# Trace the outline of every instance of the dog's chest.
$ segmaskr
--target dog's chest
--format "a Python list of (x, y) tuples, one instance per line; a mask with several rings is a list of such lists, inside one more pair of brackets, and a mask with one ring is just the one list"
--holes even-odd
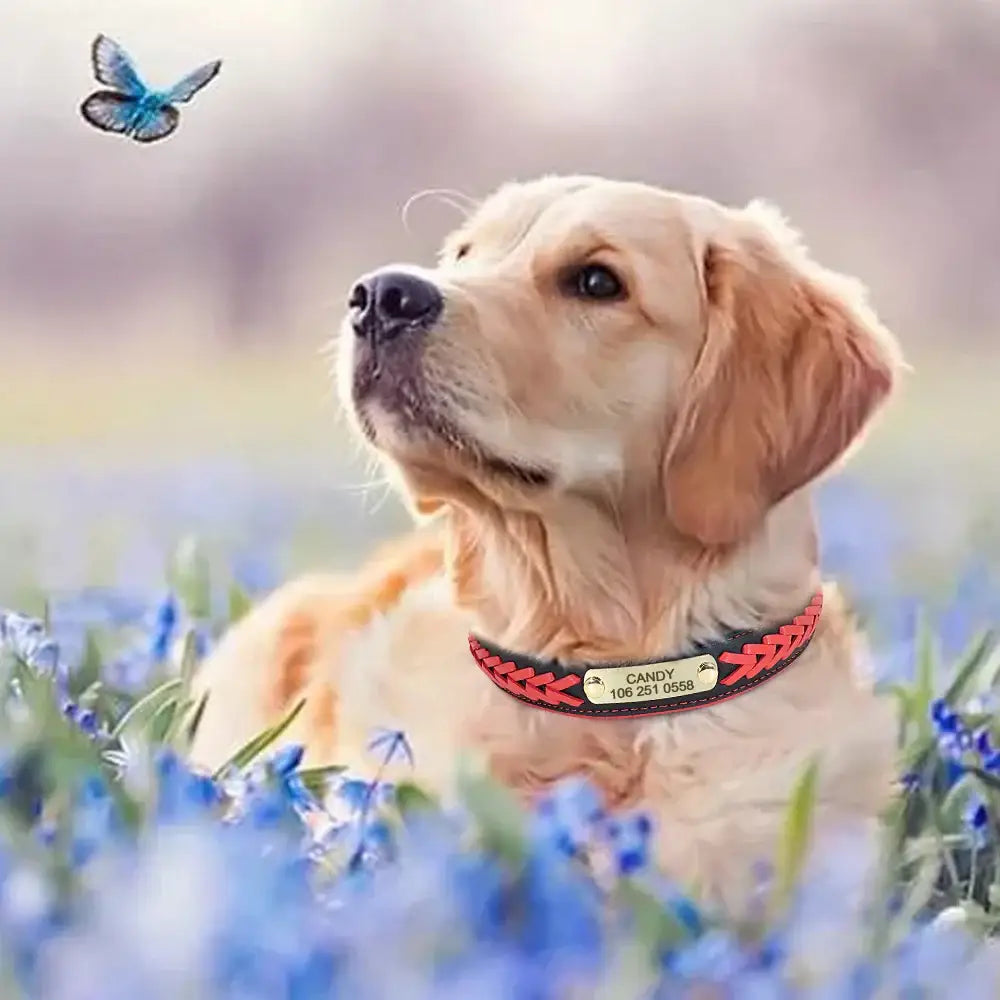
[[(673, 715), (630, 720), (591, 719), (561, 715), (523, 704), (495, 687), (479, 670), (467, 648), (471, 617), (454, 606), (445, 580), (438, 576), (407, 592), (397, 605), (349, 638), (340, 667), (345, 743), (362, 746), (376, 726), (403, 729), (415, 751), (417, 779), (443, 792), (450, 789), (458, 760), (471, 756), (480, 758), (501, 781), (529, 797), (568, 775), (582, 774), (596, 784), (612, 806), (639, 806), (661, 814), (661, 823), (679, 836), (698, 838), (703, 824), (772, 825), (807, 755), (826, 746), (833, 796), (851, 801), (868, 781), (858, 775), (861, 755), (872, 761), (873, 732), (868, 728), (864, 741), (850, 735), (869, 706), (869, 695), (846, 699), (834, 692), (828, 660), (834, 651), (821, 639), (789, 671), (752, 692), (714, 707)], [(858, 741), (867, 744), (864, 755), (857, 754)]]

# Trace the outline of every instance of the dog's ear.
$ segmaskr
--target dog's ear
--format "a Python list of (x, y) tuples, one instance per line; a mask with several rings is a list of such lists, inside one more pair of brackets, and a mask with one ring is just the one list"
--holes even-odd
[(735, 215), (732, 232), (716, 236), (706, 245), (702, 262), (707, 333), (668, 444), (664, 472), (668, 512), (675, 526), (685, 535), (711, 547), (735, 542), (752, 532), (772, 505), (816, 477), (847, 449), (891, 389), (900, 360), (896, 343), (866, 305), (864, 291), (856, 282), (824, 270), (811, 261), (779, 214), (765, 204), (754, 203)]

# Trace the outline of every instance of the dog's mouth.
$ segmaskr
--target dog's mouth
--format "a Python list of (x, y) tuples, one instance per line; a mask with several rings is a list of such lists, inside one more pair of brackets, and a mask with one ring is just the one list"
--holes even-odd
[[(522, 486), (539, 489), (550, 486), (553, 474), (547, 469), (522, 464), (491, 452), (448, 417), (428, 407), (418, 407), (410, 404), (403, 413), (395, 412), (400, 430), (412, 442), (431, 440), (436, 445), (443, 446), (450, 455), (479, 473), (484, 472)], [(367, 415), (362, 418), (362, 425), (371, 442), (378, 446), (378, 435), (374, 421)]]
[(518, 482), (522, 485), (535, 488), (543, 488), (549, 486), (552, 481), (552, 475), (548, 470), (524, 466), (484, 452), (481, 456), (481, 462), (488, 471), (502, 478)]
[(355, 382), (354, 404), (359, 423), (366, 438), (377, 448), (384, 446), (370, 403), (374, 403), (393, 417), (394, 434), (404, 437), (408, 446), (427, 444), (443, 447), (447, 455), (479, 473), (485, 473), (525, 487), (539, 489), (552, 485), (553, 473), (548, 469), (515, 461), (493, 452), (465, 430), (436, 403), (430, 398), (417, 379), (385, 379), (377, 369), (367, 375), (363, 389)]

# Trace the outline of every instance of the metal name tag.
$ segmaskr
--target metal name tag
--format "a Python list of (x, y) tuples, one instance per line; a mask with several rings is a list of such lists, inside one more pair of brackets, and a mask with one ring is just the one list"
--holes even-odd
[(590, 668), (584, 673), (583, 690), (591, 704), (611, 704), (681, 697), (710, 691), (716, 686), (719, 674), (717, 662), (711, 655), (705, 654), (679, 660), (633, 666)]

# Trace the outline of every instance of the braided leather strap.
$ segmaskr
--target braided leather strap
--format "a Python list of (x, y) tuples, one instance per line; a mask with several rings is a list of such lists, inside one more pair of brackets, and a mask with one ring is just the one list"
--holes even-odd
[(721, 683), (730, 687), (745, 678), (752, 679), (763, 671), (767, 671), (784, 662), (808, 642), (814, 631), (822, 610), (822, 594), (818, 593), (801, 614), (794, 617), (792, 623), (780, 626), (777, 632), (763, 636), (762, 641), (745, 643), (739, 652), (724, 651), (718, 655), (718, 663), (734, 665), (737, 669), (723, 678)]
[(498, 686), (511, 693), (548, 706), (568, 705), (575, 708), (583, 704), (583, 699), (566, 693), (565, 689), (579, 684), (581, 679), (576, 673), (568, 673), (556, 680), (556, 674), (550, 671), (539, 674), (530, 666), (520, 667), (510, 660), (504, 661), (501, 656), (493, 654), (470, 635), (469, 643), (472, 654), (483, 669)]
[[(474, 635), (469, 635), (469, 647), (475, 661), (496, 686), (522, 701), (550, 710), (579, 715), (611, 717), (649, 715), (689, 710), (733, 697), (774, 676), (799, 656), (809, 643), (821, 615), (823, 603), (822, 594), (818, 592), (801, 613), (773, 630), (736, 632), (719, 642), (700, 645), (679, 659), (627, 663), (563, 665), (553, 660), (543, 660), (510, 652), (492, 644), (488, 646)], [(700, 657), (707, 658), (718, 667), (718, 681), (709, 691), (621, 701), (611, 704), (593, 703), (584, 695), (583, 680), (588, 671), (629, 668), (641, 673), (643, 667), (664, 668), (686, 664)]]

